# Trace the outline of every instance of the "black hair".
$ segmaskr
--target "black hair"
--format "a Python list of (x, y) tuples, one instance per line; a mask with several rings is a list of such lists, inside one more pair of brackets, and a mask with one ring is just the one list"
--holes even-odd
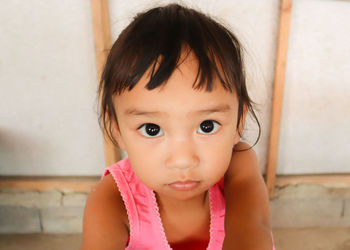
[(117, 145), (111, 130), (111, 120), (118, 121), (113, 103), (113, 96), (132, 89), (148, 69), (152, 69), (149, 81), (146, 86), (149, 91), (165, 84), (179, 64), (180, 57), (185, 47), (194, 54), (198, 61), (198, 67), (197, 76), (193, 84), (193, 88), (208, 91), (212, 91), (214, 79), (218, 79), (221, 84), (227, 91), (235, 92), (238, 98), (238, 110), (237, 129), (243, 117), (244, 107), (248, 109), (258, 124), (259, 132), (255, 145), (259, 140), (261, 131), (260, 124), (252, 106), (252, 102), (247, 91), (243, 57), (243, 50), (242, 46), (234, 34), (226, 28), (208, 16), (193, 9), (176, 4), (172, 4), (161, 7), (153, 8), (145, 12), (137, 14), (133, 20), (121, 33), (109, 52), (99, 86), (99, 95), (101, 107), (99, 117), (100, 125), (104, 130), (113, 143)]

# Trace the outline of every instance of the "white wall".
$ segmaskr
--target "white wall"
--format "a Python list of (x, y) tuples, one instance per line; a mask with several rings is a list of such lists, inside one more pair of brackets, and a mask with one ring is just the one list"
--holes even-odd
[(85, 0), (73, 1), (57, 1), (33, 0), (29, 1), (2, 1), (0, 5), (0, 89), (0, 174), (5, 175), (92, 175), (101, 172), (104, 166), (103, 147), (95, 112), (96, 71), (95, 66), (94, 46), (90, 2)]
[[(96, 113), (96, 90), (97, 84), (90, 0), (59, 1), (31, 0), (27, 1), (3, 1), (0, 5), (0, 87), (0, 175), (100, 175), (104, 169), (103, 146)], [(294, 0), (287, 70), (286, 91), (281, 132), (281, 145), (278, 164), (278, 173), (349, 172), (346, 165), (350, 158), (346, 153), (349, 143), (345, 136), (349, 134), (349, 116), (345, 114), (349, 107), (349, 56), (349, 25), (350, 17), (345, 15), (349, 10), (350, 4), (344, 1), (310, 0)], [(269, 125), (279, 10), (279, 0), (235, 0), (231, 1), (217, 0), (185, 0), (180, 2), (208, 13), (230, 26), (242, 41), (247, 50), (247, 65), (249, 89), (258, 106), (263, 132), (260, 142), (255, 148), (258, 153), (261, 170), (265, 168)], [(161, 4), (165, 4), (174, 1), (137, 0), (109, 0), (113, 41), (137, 12)], [(249, 142), (254, 142), (256, 128), (249, 124), (245, 136)]]
[(281, 130), (280, 151), (277, 172), (281, 174), (286, 173), (335, 173), (350, 172), (350, 47), (350, 1), (295, 0), (293, 7), (285, 87), (285, 92)]

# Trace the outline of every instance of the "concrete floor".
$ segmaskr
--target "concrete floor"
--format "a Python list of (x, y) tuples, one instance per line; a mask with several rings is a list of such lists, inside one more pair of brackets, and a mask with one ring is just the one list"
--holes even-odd
[[(350, 250), (350, 228), (310, 228), (306, 229), (275, 229), (273, 230), (275, 241), (276, 249), (281, 250)], [(31, 250), (76, 250), (80, 249), (81, 239), (81, 234), (69, 234), (65, 235), (61, 234), (32, 234), (12, 235), (0, 234), (0, 250), (24, 250), (22, 249)]]

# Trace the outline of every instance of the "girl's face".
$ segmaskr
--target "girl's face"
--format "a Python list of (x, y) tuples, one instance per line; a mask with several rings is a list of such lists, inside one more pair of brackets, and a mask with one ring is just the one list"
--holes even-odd
[(134, 171), (140, 180), (159, 195), (180, 200), (189, 200), (201, 195), (223, 177), (229, 165), (234, 144), (238, 143), (240, 138), (236, 129), (238, 108), (238, 101), (235, 93), (231, 93), (225, 90), (219, 82), (215, 82), (213, 90), (209, 92), (193, 89), (192, 85), (196, 77), (198, 64), (194, 56), (190, 53), (185, 60), (173, 73), (166, 84), (153, 90), (147, 90), (145, 86), (149, 79), (147, 72), (131, 91), (125, 91), (113, 99), (118, 119), (118, 128), (115, 136), (121, 148), (127, 152)]

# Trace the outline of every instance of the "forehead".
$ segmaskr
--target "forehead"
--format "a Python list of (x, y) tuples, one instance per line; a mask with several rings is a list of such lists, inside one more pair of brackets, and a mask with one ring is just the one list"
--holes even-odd
[(236, 110), (238, 104), (236, 94), (233, 92), (227, 91), (221, 84), (218, 79), (215, 79), (213, 89), (209, 92), (204, 89), (196, 89), (193, 87), (198, 74), (198, 61), (192, 53), (186, 54), (183, 53), (180, 59), (180, 63), (166, 83), (157, 88), (150, 90), (146, 88), (150, 75), (150, 69), (145, 73), (133, 89), (129, 91), (127, 90), (118, 95), (114, 96), (114, 103), (117, 113), (124, 112), (131, 109), (140, 109), (144, 110), (174, 113), (179, 112), (189, 113), (195, 110), (216, 107), (228, 107), (233, 110)]

